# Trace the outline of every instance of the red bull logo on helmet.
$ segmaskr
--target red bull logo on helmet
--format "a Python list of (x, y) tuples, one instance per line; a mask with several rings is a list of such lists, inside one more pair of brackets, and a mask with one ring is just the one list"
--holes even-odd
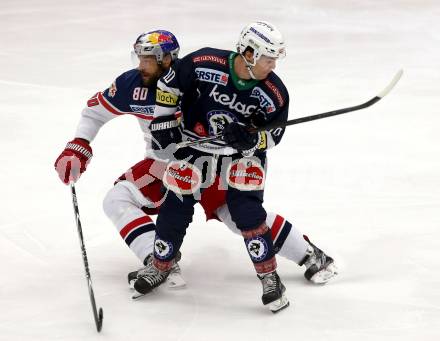
[(171, 37), (170, 36), (160, 32), (151, 32), (153, 33), (149, 33), (148, 38), (149, 42), (153, 44), (158, 44), (166, 42), (171, 43), (173, 42)]

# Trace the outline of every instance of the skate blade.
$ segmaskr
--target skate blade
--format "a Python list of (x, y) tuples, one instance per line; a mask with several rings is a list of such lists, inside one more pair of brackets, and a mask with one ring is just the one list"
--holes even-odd
[(137, 300), (151, 293), (153, 291), (150, 291), (144, 294), (137, 292), (139, 291), (134, 290), (134, 294), (133, 292), (132, 298), (133, 300)]
[[(172, 275), (168, 276), (167, 280), (167, 284), (169, 289), (182, 289), (186, 287), (186, 282), (181, 275), (175, 274), (176, 275)], [(135, 290), (134, 287), (134, 283), (137, 281), (135, 280), (129, 282), (129, 288), (133, 290)]]
[(314, 283), (315, 284), (324, 284), (326, 283), (337, 275), (338, 273), (337, 267), (336, 267), (333, 262), (326, 267), (326, 268), (319, 271), (310, 278), (310, 281)]
[(167, 278), (167, 284), (169, 289), (181, 289), (185, 287), (186, 287), (186, 283), (181, 274), (175, 273), (171, 273)]
[(268, 306), (270, 310), (272, 313), (276, 313), (288, 307), (290, 304), (286, 296), (283, 294), (281, 298), (274, 301), (268, 304)]

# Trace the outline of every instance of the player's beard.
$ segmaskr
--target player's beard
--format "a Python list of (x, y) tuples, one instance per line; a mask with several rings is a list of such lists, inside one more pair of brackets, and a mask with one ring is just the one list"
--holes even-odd
[(140, 71), (142, 79), (142, 82), (144, 86), (149, 87), (156, 84), (161, 75), (163, 74), (165, 70), (162, 65), (158, 65), (158, 68), (156, 72), (152, 73), (147, 73)]
[(141, 73), (142, 81), (143, 85), (147, 87), (149, 87), (157, 83), (158, 77), (158, 76), (150, 74)]

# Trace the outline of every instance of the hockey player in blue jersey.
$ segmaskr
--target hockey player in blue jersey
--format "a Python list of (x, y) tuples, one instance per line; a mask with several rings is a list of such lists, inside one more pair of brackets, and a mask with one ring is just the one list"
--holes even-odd
[[(165, 281), (173, 265), (194, 211), (193, 206), (200, 197), (200, 188), (208, 187), (206, 191), (221, 183), (224, 187), (226, 208), (229, 213), (229, 218), (242, 234), (250, 257), (263, 286), (262, 302), (275, 312), (288, 306), (288, 301), (284, 294), (285, 289), (276, 271), (275, 248), (267, 221), (268, 216), (262, 205), (264, 189), (266, 150), (279, 143), (284, 132), (282, 128), (256, 133), (249, 132), (250, 127), (261, 127), (274, 122), (283, 122), (287, 120), (289, 101), (287, 89), (273, 71), (277, 60), (285, 55), (284, 43), (280, 32), (272, 25), (265, 22), (257, 22), (244, 27), (237, 45), (237, 52), (205, 48), (190, 54), (175, 63), (165, 76), (159, 79), (153, 120), (150, 127), (155, 141), (153, 148), (162, 149), (180, 141), (182, 135), (184, 140), (196, 140), (203, 137), (222, 134), (223, 139), (178, 150), (175, 154), (178, 160), (169, 162), (163, 180), (168, 192), (162, 204), (156, 223), (156, 235), (153, 261), (148, 265), (149, 269), (136, 280), (134, 287), (140, 293), (145, 294)], [(326, 280), (335, 274), (334, 269), (330, 270), (333, 260), (307, 240), (300, 238), (308, 244), (309, 252), (299, 263), (307, 266), (306, 277), (310, 279), (317, 273), (327, 273)], [(182, 123), (175, 119), (175, 114), (179, 105), (182, 112)]]
[[(139, 63), (139, 67), (121, 74), (105, 91), (96, 93), (88, 102), (83, 111), (73, 140), (69, 142), (55, 162), (55, 167), (62, 182), (76, 181), (85, 170), (92, 156), (91, 141), (95, 138), (102, 126), (114, 118), (128, 114), (137, 118), (146, 140), (146, 158), (133, 166), (118, 179), (115, 185), (107, 194), (104, 201), (104, 210), (116, 227), (121, 237), (141, 262), (147, 263), (153, 250), (155, 226), (151, 216), (157, 214), (163, 194), (161, 191), (163, 174), (165, 169), (162, 163), (153, 159), (151, 151), (151, 138), (149, 128), (156, 99), (156, 87), (157, 79), (166, 72), (177, 59), (179, 48), (177, 40), (172, 33), (162, 30), (157, 30), (142, 34), (136, 39), (133, 52)], [(335, 274), (326, 258), (321, 258), (324, 254), (305, 240), (299, 230), (280, 215), (268, 212), (266, 222), (271, 231), (272, 239), (279, 254), (301, 265), (306, 264), (306, 274), (310, 273), (309, 269), (318, 269), (311, 276), (306, 275), (307, 279), (314, 283), (323, 283)], [(215, 218), (223, 221), (234, 233), (241, 233), (231, 219), (225, 200), (225, 192), (214, 185), (203, 191), (201, 203), (209, 220)], [(130, 273), (129, 280), (135, 280), (139, 272), (135, 271)], [(174, 264), (171, 274), (179, 274), (178, 264)], [(171, 276), (170, 286), (175, 286), (177, 277)]]

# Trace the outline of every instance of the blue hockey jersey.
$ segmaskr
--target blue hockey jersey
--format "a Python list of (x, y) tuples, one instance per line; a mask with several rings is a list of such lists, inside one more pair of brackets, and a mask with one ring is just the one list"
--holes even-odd
[[(270, 123), (287, 121), (289, 104), (289, 97), (287, 89), (275, 73), (271, 72), (265, 80), (243, 80), (238, 77), (233, 68), (234, 58), (238, 55), (231, 51), (208, 48), (203, 48), (188, 55), (176, 62), (166, 75), (159, 80), (156, 96), (156, 107), (154, 113), (155, 117), (173, 114), (180, 104), (183, 117), (182, 127), (184, 140), (191, 140), (220, 133), (226, 124), (232, 122), (241, 122), (250, 127), (263, 127)], [(229, 155), (237, 152), (222, 141), (208, 142), (193, 148), (210, 153)], [(265, 132), (258, 149), (263, 151), (279, 143), (284, 133), (284, 128), (270, 130)]]

